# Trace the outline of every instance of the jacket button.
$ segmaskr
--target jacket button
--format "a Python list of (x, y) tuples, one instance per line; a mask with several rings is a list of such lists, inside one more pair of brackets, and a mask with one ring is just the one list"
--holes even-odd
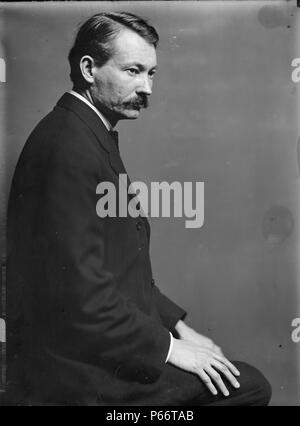
[(153, 278), (151, 281), (151, 285), (153, 288), (155, 284), (155, 280)]
[(139, 222), (137, 222), (136, 225), (137, 230), (140, 231), (142, 228), (142, 224)]

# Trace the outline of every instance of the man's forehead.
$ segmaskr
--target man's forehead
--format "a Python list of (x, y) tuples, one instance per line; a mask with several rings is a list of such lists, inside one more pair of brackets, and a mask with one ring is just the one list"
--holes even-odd
[(120, 64), (123, 63), (139, 63), (149, 68), (157, 66), (157, 60), (156, 51), (155, 47), (146, 40), (140, 36), (136, 33), (130, 30), (124, 29), (117, 35), (113, 41), (113, 57), (114, 61)]

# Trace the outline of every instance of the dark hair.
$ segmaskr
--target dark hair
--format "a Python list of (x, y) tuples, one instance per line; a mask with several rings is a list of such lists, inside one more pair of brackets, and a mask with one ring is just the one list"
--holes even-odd
[(76, 37), (75, 42), (70, 52), (68, 57), (71, 69), (70, 77), (75, 87), (80, 89), (88, 86), (82, 75), (79, 64), (82, 57), (88, 55), (93, 58), (97, 66), (102, 66), (108, 61), (112, 54), (112, 50), (111, 43), (115, 36), (125, 27), (137, 33), (156, 48), (158, 44), (159, 37), (154, 27), (150, 26), (147, 21), (131, 13), (119, 12), (112, 12), (108, 13), (98, 13), (90, 18), (80, 27)]

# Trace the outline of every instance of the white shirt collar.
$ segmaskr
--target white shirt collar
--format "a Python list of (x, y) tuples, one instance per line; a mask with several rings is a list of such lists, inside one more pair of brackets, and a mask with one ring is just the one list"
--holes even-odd
[(107, 129), (109, 131), (113, 130), (112, 129), (112, 127), (110, 123), (100, 111), (90, 102), (84, 97), (75, 91), (73, 90), (72, 89), (69, 93), (73, 95), (85, 103), (92, 109), (94, 110), (94, 111), (99, 117), (100, 118)]

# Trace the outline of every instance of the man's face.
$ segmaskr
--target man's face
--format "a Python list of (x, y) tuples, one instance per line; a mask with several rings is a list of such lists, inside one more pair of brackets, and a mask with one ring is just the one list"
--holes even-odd
[(113, 118), (117, 120), (126, 119), (134, 119), (138, 118), (141, 108), (146, 108), (148, 103), (148, 96), (152, 93), (153, 77), (156, 70), (157, 60), (155, 47), (131, 30), (123, 29), (112, 42), (113, 50), (111, 58), (101, 67), (95, 67), (94, 82), (91, 88), (91, 93), (95, 106), (103, 110), (107, 110)]

